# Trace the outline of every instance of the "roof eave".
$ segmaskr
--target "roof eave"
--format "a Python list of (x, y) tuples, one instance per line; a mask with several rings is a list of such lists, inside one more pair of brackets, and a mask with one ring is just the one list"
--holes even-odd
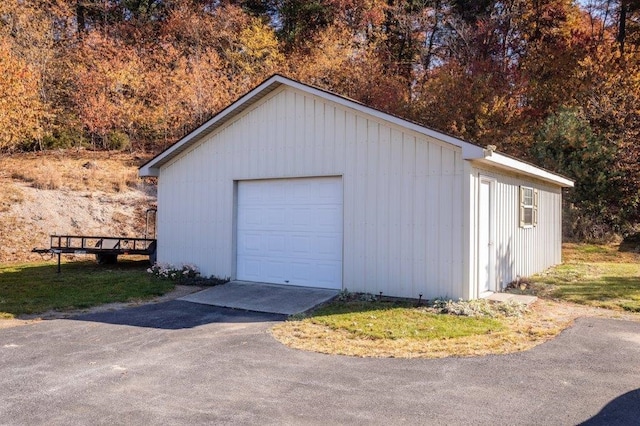
[(139, 176), (142, 177), (158, 177), (159, 175), (159, 168), (157, 167), (150, 167), (149, 165), (145, 164), (139, 168)]
[(548, 171), (538, 167), (490, 150), (483, 150), (484, 152), (482, 156), (474, 158), (468, 158), (471, 162), (483, 164), (525, 175), (536, 178), (549, 183), (562, 187), (574, 187), (574, 182), (570, 179)]

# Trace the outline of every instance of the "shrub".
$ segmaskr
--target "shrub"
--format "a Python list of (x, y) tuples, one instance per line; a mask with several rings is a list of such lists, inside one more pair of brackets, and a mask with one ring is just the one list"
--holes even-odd
[(344, 289), (340, 291), (336, 297), (336, 300), (341, 301), (348, 301), (350, 300), (352, 296), (348, 289)]
[(201, 274), (195, 265), (189, 264), (184, 264), (180, 266), (176, 266), (166, 263), (155, 263), (152, 267), (148, 268), (147, 272), (152, 274), (158, 278), (167, 279), (180, 282), (197, 278)]
[(147, 272), (160, 279), (176, 281), (181, 284), (204, 286), (214, 286), (224, 284), (230, 281), (230, 277), (220, 277), (214, 276), (206, 277), (202, 277), (197, 266), (190, 264), (182, 264), (181, 266), (177, 266), (166, 263), (155, 263), (152, 267), (148, 268)]
[(521, 303), (512, 301), (504, 302), (492, 302), (482, 299), (467, 301), (460, 300), (456, 301), (441, 299), (435, 299), (427, 309), (437, 313), (473, 317), (488, 317), (493, 318), (498, 316), (511, 317), (520, 317), (528, 311), (528, 307)]
[(110, 150), (114, 150), (121, 151), (131, 148), (131, 142), (129, 137), (126, 133), (119, 131), (114, 131), (109, 133), (106, 139), (106, 148)]
[(53, 133), (44, 137), (42, 143), (42, 147), (45, 149), (64, 149), (76, 147), (82, 147), (87, 145), (87, 141), (82, 133), (74, 129), (63, 129)]
[(336, 297), (336, 301), (347, 302), (352, 302), (356, 301), (363, 302), (375, 302), (379, 300), (375, 295), (368, 293), (353, 293), (346, 289), (342, 289)]

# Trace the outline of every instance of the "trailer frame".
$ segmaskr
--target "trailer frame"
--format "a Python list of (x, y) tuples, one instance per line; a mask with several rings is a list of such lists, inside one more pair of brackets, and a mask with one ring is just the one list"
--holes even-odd
[(148, 255), (151, 262), (155, 261), (157, 242), (156, 238), (144, 238), (97, 236), (72, 235), (50, 235), (50, 248), (46, 249), (33, 248), (32, 252), (44, 254), (49, 253), (53, 255), (57, 255), (57, 272), (61, 273), (61, 254), (94, 254), (98, 263), (116, 263), (119, 255)]

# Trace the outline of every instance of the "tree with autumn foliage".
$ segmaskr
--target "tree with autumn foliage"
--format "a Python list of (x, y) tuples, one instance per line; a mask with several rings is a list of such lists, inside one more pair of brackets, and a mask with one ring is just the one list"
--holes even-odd
[(602, 196), (606, 198), (614, 197), (610, 204), (615, 207), (614, 230), (624, 233), (631, 232), (636, 224), (640, 223), (640, 143), (640, 69), (640, 54), (631, 52), (623, 54), (612, 46), (601, 46), (594, 55), (587, 58), (582, 62), (582, 72), (581, 77), (585, 83), (584, 89), (577, 94), (580, 104), (584, 106), (585, 116), (594, 130), (602, 138), (603, 143), (616, 147), (616, 155), (610, 170), (613, 175), (610, 180), (612, 189)]
[[(596, 224), (606, 232), (629, 233), (640, 225), (640, 149), (637, 143), (640, 135), (640, 0), (506, 0), (223, 0), (4, 0), (0, 6), (0, 150), (77, 147), (160, 151), (275, 72), (281, 73), (481, 145), (495, 145), (504, 152), (568, 175), (578, 181), (575, 191), (568, 195), (582, 223)], [(607, 173), (594, 182), (590, 170), (605, 165)], [(571, 224), (576, 236), (589, 235)]]
[(15, 55), (6, 41), (2, 40), (0, 44), (0, 149), (13, 147), (25, 139), (40, 139), (43, 134), (43, 121), (45, 117), (46, 111), (39, 95), (39, 76), (22, 60)]
[(0, 6), (0, 149), (15, 149), (24, 146), (34, 146), (42, 148), (42, 139), (54, 131), (56, 124), (56, 82), (54, 78), (59, 68), (56, 40), (63, 41), (67, 35), (65, 31), (70, 10), (65, 5), (44, 0), (24, 2), (19, 0), (4, 0)]

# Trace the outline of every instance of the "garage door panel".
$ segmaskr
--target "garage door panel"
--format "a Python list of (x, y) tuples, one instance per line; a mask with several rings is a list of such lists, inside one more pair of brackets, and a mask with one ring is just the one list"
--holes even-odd
[(289, 263), (290, 269), (290, 274), (293, 282), (299, 283), (306, 282), (314, 275), (313, 270), (313, 266), (306, 262), (296, 262), (294, 261)]
[(242, 273), (243, 278), (241, 279), (252, 281), (263, 281), (265, 277), (269, 280), (276, 280), (281, 281), (286, 279), (287, 273), (287, 264), (286, 260), (266, 259), (255, 257), (247, 256), (242, 263), (238, 265), (238, 274)]
[(309, 230), (313, 222), (314, 212), (308, 207), (292, 207), (288, 213), (291, 225), (290, 229), (293, 230)]
[(341, 236), (337, 234), (335, 235), (318, 236), (315, 242), (316, 247), (316, 251), (320, 258), (327, 259), (336, 260), (340, 260), (339, 254), (342, 245)]
[(262, 238), (266, 241), (266, 250), (273, 256), (282, 256), (286, 255), (287, 251), (287, 240), (285, 236), (281, 235), (270, 235), (264, 236), (263, 234)]
[(286, 187), (284, 181), (276, 182), (276, 183), (272, 192), (271, 188), (272, 184), (266, 181), (262, 183), (262, 188), (261, 188), (263, 199), (268, 199), (276, 201), (280, 201), (284, 203), (288, 199)]
[(289, 199), (289, 203), (294, 204), (308, 204), (309, 199), (312, 192), (311, 185), (307, 182), (293, 182), (292, 185), (291, 197)]
[(270, 281), (283, 281), (287, 279), (287, 261), (283, 259), (284, 260), (270, 259), (261, 259), (261, 271), (264, 277), (265, 277)]
[(250, 203), (259, 204), (259, 201), (263, 199), (263, 191), (261, 191), (261, 188), (258, 184), (253, 186), (244, 188), (243, 192), (238, 195), (240, 203), (245, 204)]
[(262, 215), (260, 215), (259, 209), (255, 208), (248, 208), (238, 213), (238, 227), (244, 229), (255, 229), (260, 227), (263, 221)]
[(261, 262), (257, 259), (253, 259), (249, 257), (245, 257), (243, 263), (238, 265), (238, 274), (244, 276), (246, 280), (253, 280), (258, 279), (261, 275)]
[(340, 178), (303, 178), (291, 179), (238, 182), (237, 258), (237, 278), (242, 280), (270, 282), (284, 284), (337, 288), (342, 288), (342, 183)]
[(341, 277), (342, 271), (342, 263), (337, 261), (332, 262), (320, 263), (316, 266), (317, 273), (315, 279), (322, 285), (328, 285)]
[(266, 251), (271, 258), (290, 258), (293, 253), (295, 258), (305, 259), (340, 260), (341, 256), (341, 234), (314, 235), (294, 233), (289, 233), (286, 235), (265, 235), (261, 232), (257, 233), (251, 232), (247, 232), (238, 239), (238, 254), (251, 256), (262, 255)]
[(250, 233), (246, 233), (238, 241), (238, 252), (243, 254), (248, 253), (260, 253), (264, 251), (264, 248), (262, 244), (263, 238), (261, 234)]
[(289, 265), (290, 269), (291, 283), (297, 285), (306, 285), (320, 287), (331, 287), (341, 276), (341, 262), (333, 261), (335, 262), (315, 262), (311, 263), (295, 262), (291, 262)]
[(296, 234), (290, 236), (289, 242), (290, 244), (290, 251), (296, 255), (296, 257), (308, 258), (313, 256), (312, 247), (312, 240), (311, 236), (307, 235), (294, 235)]
[(342, 222), (342, 210), (341, 206), (321, 206), (316, 209), (316, 221), (315, 223), (319, 230), (330, 232), (335, 232), (335, 230)]
[(286, 222), (286, 209), (283, 207), (271, 207), (263, 210), (257, 209), (259, 215), (261, 215), (264, 219), (262, 224), (264, 229), (281, 229)]

